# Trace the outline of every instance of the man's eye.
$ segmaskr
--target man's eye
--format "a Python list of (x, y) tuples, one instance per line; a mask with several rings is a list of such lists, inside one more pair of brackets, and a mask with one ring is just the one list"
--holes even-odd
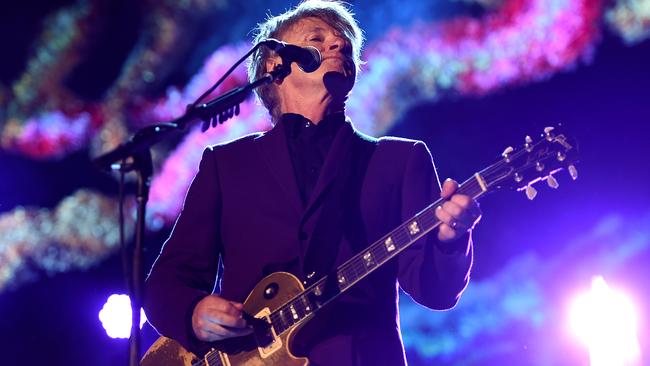
[(319, 37), (314, 37), (310, 39), (310, 41), (314, 41), (319, 42), (323, 40)]

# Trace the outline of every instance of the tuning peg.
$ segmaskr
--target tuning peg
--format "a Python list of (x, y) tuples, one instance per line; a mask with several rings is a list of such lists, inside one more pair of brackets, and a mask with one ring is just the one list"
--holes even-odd
[(514, 150), (515, 149), (511, 146), (509, 146), (502, 152), (502, 156), (505, 158), (506, 162), (510, 162), (510, 156), (509, 156)]
[(524, 143), (525, 150), (529, 152), (532, 151), (532, 145), (533, 141), (531, 137), (527, 135), (525, 138), (525, 145)]
[(561, 162), (565, 160), (566, 159), (566, 155), (563, 152), (559, 151), (557, 153), (557, 160)]
[(531, 185), (527, 185), (525, 191), (526, 195), (529, 200), (533, 200), (536, 196), (537, 194), (537, 190), (533, 187)]
[(550, 127), (552, 126), (544, 128), (544, 133), (546, 137), (547, 140), (550, 141), (554, 138), (553, 137), (552, 131), (556, 128), (555, 127)]
[(542, 172), (543, 171), (545, 167), (544, 164), (538, 161), (537, 163), (536, 161), (535, 168), (538, 172)]
[(514, 175), (514, 179), (517, 183), (521, 183), (519, 182), (523, 181), (523, 176), (519, 173), (515, 173)]
[(569, 173), (572, 179), (575, 180), (578, 178), (578, 172), (575, 166), (573, 165), (569, 165), (568, 168)]
[(553, 175), (549, 174), (546, 180), (547, 180), (547, 183), (550, 188), (556, 189), (559, 187), (559, 183), (558, 182)]

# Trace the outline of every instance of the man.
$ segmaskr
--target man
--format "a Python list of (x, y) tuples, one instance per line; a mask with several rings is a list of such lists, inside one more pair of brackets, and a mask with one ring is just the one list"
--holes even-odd
[[(423, 142), (393, 138), (376, 139), (360, 134), (345, 117), (345, 101), (354, 84), (360, 63), (361, 32), (349, 11), (339, 2), (311, 0), (280, 16), (272, 18), (260, 25), (256, 41), (274, 37), (295, 45), (316, 47), (322, 54), (322, 64), (314, 73), (305, 73), (293, 63), (291, 75), (258, 91), (258, 95), (269, 111), (275, 127), (268, 132), (250, 135), (229, 143), (207, 148), (186, 199), (184, 208), (147, 280), (145, 306), (148, 318), (160, 333), (178, 341), (187, 349), (200, 353), (209, 342), (250, 334), (251, 329), (242, 316), (242, 302), (260, 279), (275, 271), (291, 272), (303, 280), (313, 272), (323, 276), (441, 196), (447, 199), (435, 212), (442, 225), (323, 309), (298, 333), (292, 346), (295, 354), (308, 357), (311, 365), (405, 365), (397, 312), (397, 284), (416, 301), (434, 310), (453, 308), (467, 283), (472, 260), (471, 229), (481, 216), (477, 203), (469, 197), (455, 193), (458, 184), (448, 179), (440, 189), (430, 155)], [(251, 80), (283, 63), (280, 57), (264, 49), (256, 54), (248, 70)], [(223, 265), (219, 282), (215, 282), (220, 258)], [(215, 287), (221, 288), (218, 294), (211, 293)]]

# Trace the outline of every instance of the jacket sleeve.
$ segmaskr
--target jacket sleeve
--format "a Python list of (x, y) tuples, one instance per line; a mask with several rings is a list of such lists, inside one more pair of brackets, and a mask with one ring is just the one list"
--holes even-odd
[[(472, 251), (471, 232), (461, 237), (452, 243), (440, 243), (436, 236), (439, 230), (435, 229), (413, 244), (398, 256), (398, 280), (401, 288), (417, 302), (429, 308), (440, 310), (452, 308), (458, 301), (469, 280), (469, 274), (472, 263)], [(417, 141), (414, 145), (407, 160), (403, 177), (401, 193), (401, 212), (402, 220), (406, 221), (431, 203), (440, 198), (440, 185), (431, 156), (424, 142)], [(450, 246), (456, 250), (440, 250)]]
[(169, 238), (164, 244), (160, 254), (154, 264), (145, 284), (144, 308), (149, 321), (160, 334), (178, 341), (182, 346), (191, 351), (198, 349), (201, 342), (195, 338), (191, 326), (191, 316), (196, 303), (212, 292), (216, 281), (219, 257), (221, 250), (219, 231), (221, 195), (216, 162), (211, 148), (207, 148), (203, 154), (197, 174), (194, 178), (185, 199), (182, 211), (176, 222)]

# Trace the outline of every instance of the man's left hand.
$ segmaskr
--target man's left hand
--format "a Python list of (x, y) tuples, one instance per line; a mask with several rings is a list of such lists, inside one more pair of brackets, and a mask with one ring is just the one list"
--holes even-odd
[(443, 184), (441, 193), (441, 197), (447, 200), (436, 208), (436, 215), (443, 223), (439, 226), (438, 239), (443, 242), (448, 242), (459, 238), (478, 223), (482, 214), (478, 204), (472, 197), (461, 194), (456, 194), (458, 187), (458, 183), (451, 179), (447, 179)]

